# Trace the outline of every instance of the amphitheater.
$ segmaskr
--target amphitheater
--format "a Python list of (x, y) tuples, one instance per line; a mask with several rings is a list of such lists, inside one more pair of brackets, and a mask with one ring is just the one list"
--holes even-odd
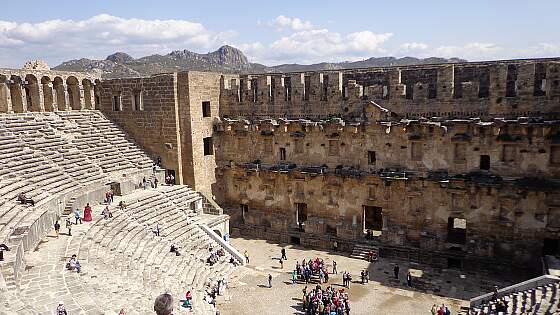
[[(94, 74), (26, 69), (0, 69), (0, 288), (0, 314), (53, 314), (60, 300), (72, 314), (153, 314), (154, 298), (167, 291), (176, 299), (175, 314), (192, 312), (179, 306), (187, 290), (193, 293), (194, 314), (305, 314), (300, 305), (302, 284), (290, 285), (291, 263), (304, 258), (324, 257), (330, 269), (334, 260), (355, 275), (367, 268), (372, 275), (372, 285), (353, 284), (349, 290), (353, 314), (429, 314), (432, 304), (449, 304), (454, 314), (497, 314), (499, 301), (506, 301), (505, 314), (560, 314), (560, 59), (551, 58), (292, 73), (239, 75), (192, 71), (160, 74), (147, 77), (104, 80)], [(63, 223), (88, 204), (93, 205), (93, 221), (74, 225), (69, 236)], [(226, 294), (217, 298), (217, 307), (206, 302), (206, 290), (220, 279), (228, 279)], [(391, 278), (394, 263), (414, 274), (413, 288)], [(101, 216), (108, 190), (115, 192), (111, 219)], [(286, 270), (278, 269), (276, 260), (281, 248), (288, 248), (289, 258)], [(79, 274), (64, 265), (75, 254), (83, 267)], [(226, 254), (213, 265), (206, 263), (209, 253), (218, 249)], [(274, 290), (264, 287), (266, 274), (274, 274)], [(36, 202), (32, 205), (18, 202), (20, 192)], [(369, 252), (377, 254), (377, 263), (364, 260)], [(53, 227), (57, 220), (63, 228), (57, 237)], [(169, 251), (171, 245), (180, 247), (181, 256)], [(246, 263), (244, 252), (250, 253), (252, 263)], [(334, 283), (341, 283), (339, 275), (332, 275)]]

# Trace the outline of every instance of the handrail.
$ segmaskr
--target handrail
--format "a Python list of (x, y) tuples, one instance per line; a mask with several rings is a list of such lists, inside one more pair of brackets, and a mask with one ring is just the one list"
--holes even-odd
[(222, 239), (222, 238), (206, 225), (204, 224), (198, 224), (199, 227), (209, 235), (212, 239), (218, 243), (236, 259), (241, 265), (245, 265), (245, 260), (244, 256), (231, 245), (227, 242)]
[(552, 283), (556, 283), (560, 282), (560, 278), (555, 276), (547, 275), (543, 275), (538, 277), (521, 282), (504, 288), (497, 291), (497, 297), (493, 293), (489, 293), (479, 296), (475, 297), (470, 300), (470, 307), (476, 307), (491, 301), (494, 297), (499, 298), (509, 294), (534, 288)]

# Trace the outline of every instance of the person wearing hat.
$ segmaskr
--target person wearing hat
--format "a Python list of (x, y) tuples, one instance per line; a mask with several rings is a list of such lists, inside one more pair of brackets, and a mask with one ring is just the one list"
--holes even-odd
[(59, 315), (68, 315), (68, 314), (65, 308), (63, 301), (60, 301), (56, 310), (56, 314)]

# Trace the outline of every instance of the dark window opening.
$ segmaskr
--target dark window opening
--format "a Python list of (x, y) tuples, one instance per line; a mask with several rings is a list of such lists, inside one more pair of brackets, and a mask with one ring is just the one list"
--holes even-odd
[(212, 137), (205, 137), (207, 138), (203, 138), (204, 151), (204, 155), (213, 155), (213, 148)]
[(414, 85), (410, 83), (405, 85), (405, 98), (411, 100), (413, 99), (414, 95)]
[(447, 238), (447, 242), (455, 244), (466, 244), (466, 220), (464, 219), (449, 217), (448, 219)]
[(133, 94), (132, 102), (133, 110), (136, 111), (142, 111), (144, 108), (143, 104), (143, 100), (142, 91), (134, 91)]
[(376, 152), (374, 151), (368, 151), (368, 165), (375, 165), (376, 163)]
[(543, 241), (543, 255), (556, 255), (560, 254), (560, 241), (559, 239), (555, 239), (545, 238)]
[(462, 269), (462, 262), (460, 259), (454, 258), (448, 258), (447, 261), (448, 268), (453, 269)]
[(309, 76), (305, 76), (304, 79), (304, 94), (303, 99), (307, 101), (308, 100), (310, 99), (309, 94), (310, 96), (311, 81), (311, 77)]
[(100, 97), (99, 95), (95, 95), (95, 101), (96, 109), (100, 103)]
[(364, 231), (371, 230), (377, 231), (381, 231), (383, 227), (383, 223), (382, 208), (373, 206), (363, 206), (363, 227)]
[(240, 79), (239, 92), (239, 102), (243, 102), (243, 95), (245, 91), (244, 90), (244, 83), (245, 83), (244, 79)]
[(271, 84), (269, 88), (269, 99), (273, 104), (275, 100), (276, 86), (276, 78), (272, 77), (271, 80)]
[(490, 83), (489, 74), (488, 72), (484, 72), (479, 74), (479, 86), (478, 97), (481, 98), (488, 98), (489, 96), (489, 89)]
[(285, 95), (285, 99), (283, 100), (290, 102), (291, 100), (292, 89), (291, 84), (291, 78), (287, 77), (285, 79), (284, 77)]
[(211, 112), (210, 101), (203, 101), (202, 104), (202, 113), (203, 117), (211, 117)]
[(533, 95), (536, 96), (545, 96), (546, 94), (546, 69), (545, 64), (540, 63), (535, 64), (534, 81), (534, 88)]
[(326, 101), (328, 100), (328, 91), (329, 79), (328, 75), (324, 75), (323, 78), (322, 92), (322, 96), (321, 100)]
[(280, 160), (286, 160), (286, 149), (284, 148), (280, 148), (279, 150)]
[(506, 97), (516, 97), (517, 95), (517, 67), (514, 65), (509, 65), (507, 66), (506, 87)]
[(113, 107), (113, 111), (120, 111), (122, 110), (121, 103), (121, 95), (119, 94), (117, 95), (113, 95), (113, 99), (112, 97), (113, 102), (112, 103)]
[(300, 224), (301, 224), (307, 221), (308, 217), (307, 206), (307, 204), (303, 203), (296, 203), (296, 212), (297, 223)]
[(251, 81), (251, 86), (253, 102), (256, 103), (258, 100), (258, 86), (257, 81), (258, 80), (254, 79), (252, 80)]
[(479, 165), (481, 170), (489, 170), (490, 168), (490, 156), (488, 155), (480, 155), (480, 165)]
[(290, 239), (290, 243), (293, 245), (300, 245), (301, 243), (300, 239), (299, 237), (291, 236)]
[(435, 83), (430, 83), (428, 86), (428, 99), (433, 99), (437, 98), (437, 87)]

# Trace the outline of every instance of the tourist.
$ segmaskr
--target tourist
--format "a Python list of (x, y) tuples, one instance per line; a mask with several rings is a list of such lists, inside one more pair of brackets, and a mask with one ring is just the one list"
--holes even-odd
[(292, 272), (292, 284), (296, 284), (297, 276), (297, 274), (295, 270), (293, 271)]
[(87, 203), (84, 209), (84, 216), (83, 220), (87, 222), (93, 221), (92, 220), (92, 209), (89, 203)]
[(119, 315), (125, 315), (125, 312), (123, 308), (122, 307), (118, 314)]
[(245, 250), (244, 253), (245, 259), (247, 264), (249, 264), (249, 254), (247, 250)]
[(433, 315), (437, 315), (438, 311), (436, 304), (433, 304), (431, 311), (431, 314)]
[(365, 279), (366, 283), (369, 283), (369, 272), (366, 268), (365, 273)]
[(80, 213), (80, 212), (77, 208), (74, 213), (75, 221), (77, 222), (74, 224), (78, 224), (79, 221), (81, 225), (82, 223), (82, 219)]
[(103, 209), (102, 214), (104, 218), (105, 219), (112, 218), (112, 212), (110, 210), (108, 205)]
[(121, 211), (126, 209), (127, 206), (126, 205), (125, 201), (122, 201), (122, 199), (119, 203), (119, 208)]
[(72, 224), (73, 224), (70, 219), (70, 217), (67, 217), (66, 220), (66, 227), (68, 230), (68, 235), (71, 236), (72, 236), (71, 232)]
[(332, 266), (333, 270), (332, 272), (333, 274), (337, 274), (337, 262), (333, 260)]
[(154, 181), (154, 188), (156, 188), (157, 190), (158, 182), (159, 182), (157, 178), (155, 178)]
[(169, 176), (170, 180), (170, 184), (172, 187), (175, 183), (175, 179), (173, 175), (174, 174), (170, 174)]
[(60, 225), (58, 221), (59, 220), (57, 220), (54, 225), (55, 232), (57, 239), (59, 236)]
[(78, 260), (77, 261), (77, 257), (74, 253), (71, 258), (67, 264), (67, 269), (70, 270), (76, 270), (78, 274), (79, 273), (81, 272), (81, 266)]
[(172, 315), (173, 311), (173, 299), (171, 295), (167, 293), (166, 293), (159, 295), (155, 300), (153, 308), (157, 315)]
[(338, 250), (338, 244), (336, 240), (333, 242), (333, 248), (335, 252)]
[(287, 260), (286, 254), (286, 250), (287, 249), (283, 248), (281, 250), (281, 259)]
[(146, 177), (143, 177), (142, 184), (143, 189), (146, 190), (147, 188), (147, 182)]
[(344, 314), (348, 315), (350, 311), (350, 307), (348, 299), (348, 295), (343, 289), (337, 290), (333, 287), (329, 286), (324, 289), (318, 284), (313, 290), (307, 292), (307, 286), (303, 291), (303, 307), (305, 315), (344, 315)]
[(21, 192), (18, 196), (17, 198), (19, 202), (23, 205), (28, 204), (32, 204), (30, 205), (35, 206), (35, 202), (31, 198), (27, 198), (25, 192)]
[(407, 276), (407, 283), (408, 287), (412, 287), (412, 277), (410, 271), (408, 271)]
[(399, 267), (396, 263), (393, 270), (394, 271), (394, 275), (395, 279), (397, 279), (398, 281), (399, 277)]
[(63, 302), (61, 301), (60, 301), (56, 309), (56, 314), (59, 315), (68, 315), (68, 314), (66, 310)]
[(159, 223), (157, 223), (155, 229), (153, 231), (156, 236), (160, 236), (160, 232), (161, 232), (160, 228)]
[(190, 290), (186, 292), (185, 299), (182, 305), (182, 307), (188, 308), (192, 310), (193, 306), (192, 305), (192, 295)]
[(365, 272), (363, 269), (361, 272), (361, 283), (362, 285), (365, 284)]
[(279, 260), (280, 264), (280, 269), (283, 269), (283, 259), (281, 259)]
[(269, 288), (272, 288), (272, 275), (270, 274), (268, 274), (268, 284)]

